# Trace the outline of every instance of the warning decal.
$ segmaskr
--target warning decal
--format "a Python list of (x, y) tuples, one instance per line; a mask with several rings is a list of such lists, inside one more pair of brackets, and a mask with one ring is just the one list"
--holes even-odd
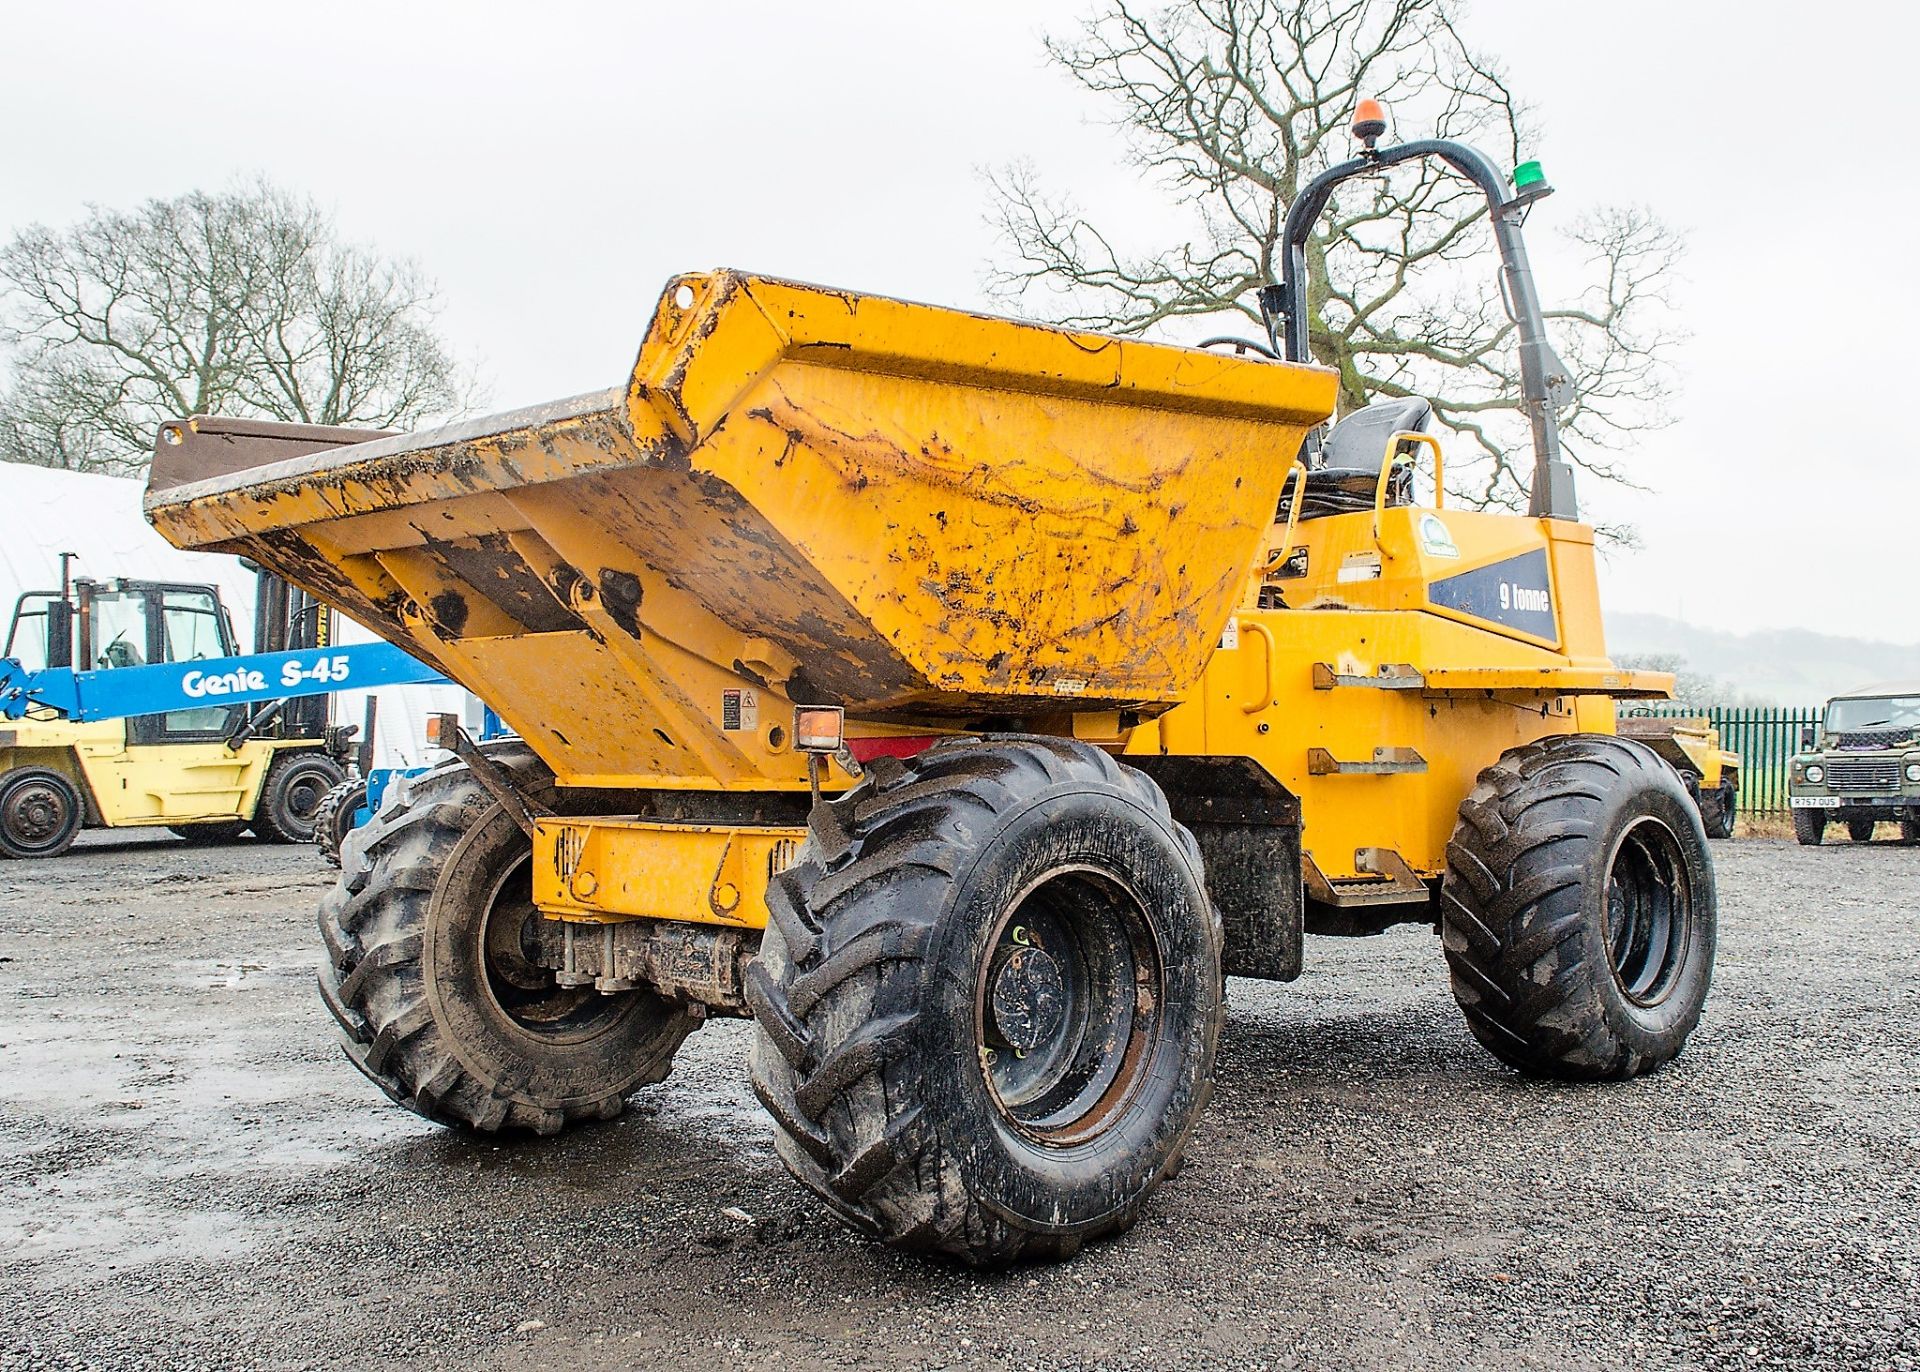
[(758, 700), (757, 691), (746, 688), (722, 690), (722, 728), (726, 731), (755, 731), (758, 726)]

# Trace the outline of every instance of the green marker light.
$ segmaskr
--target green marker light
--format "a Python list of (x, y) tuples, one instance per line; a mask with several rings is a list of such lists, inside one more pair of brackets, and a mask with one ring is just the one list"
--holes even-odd
[(1529, 160), (1516, 166), (1511, 177), (1515, 190), (1507, 205), (1513, 208), (1522, 208), (1553, 193), (1553, 187), (1548, 183), (1540, 162), (1536, 160)]

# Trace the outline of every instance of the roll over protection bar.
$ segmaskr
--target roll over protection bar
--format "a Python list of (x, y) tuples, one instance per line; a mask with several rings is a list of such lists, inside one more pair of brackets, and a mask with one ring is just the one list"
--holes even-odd
[(1542, 312), (1521, 233), (1521, 210), (1545, 193), (1544, 184), (1510, 197), (1496, 165), (1475, 149), (1451, 140), (1417, 140), (1382, 149), (1369, 146), (1361, 156), (1327, 169), (1308, 184), (1290, 205), (1282, 233), (1282, 284), (1261, 291), (1261, 305), (1275, 349), (1290, 361), (1311, 362), (1306, 295), (1306, 243), (1334, 188), (1345, 181), (1416, 159), (1437, 156), (1476, 184), (1484, 193), (1501, 259), (1505, 300), (1518, 331), (1524, 408), (1530, 423), (1535, 458), (1529, 512), (1533, 516), (1572, 520), (1578, 518), (1572, 468), (1562, 456), (1555, 410), (1572, 396), (1568, 369), (1546, 339)]

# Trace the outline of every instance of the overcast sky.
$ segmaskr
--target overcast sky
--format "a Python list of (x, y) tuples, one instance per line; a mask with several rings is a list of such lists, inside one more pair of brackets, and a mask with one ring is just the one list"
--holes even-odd
[[(441, 285), (443, 331), (477, 364), (499, 409), (621, 382), (662, 281), (678, 271), (730, 265), (943, 303), (983, 306), (982, 272), (994, 250), (980, 170), (1023, 158), (1090, 206), (1153, 217), (1152, 188), (1127, 166), (1102, 110), (1045, 64), (1038, 39), (1086, 11), (1080, 0), (963, 3), (456, 4), (0, 3), (0, 43), (10, 55), (0, 93), (0, 231), (73, 221), (91, 203), (120, 207), (261, 171), (331, 208), (348, 236), (418, 259)], [(1627, 462), (1647, 493), (1582, 490), (1589, 516), (1637, 525), (1645, 547), (1608, 558), (1602, 591), (1610, 608), (1661, 612), (1737, 632), (1784, 624), (1903, 642), (1920, 641), (1920, 447), (1908, 415), (1920, 292), (1911, 262), (1920, 210), (1908, 133), (1920, 6), (1479, 0), (1468, 10), (1468, 38), (1499, 57), (1542, 125), (1537, 154), (1559, 191), (1528, 222), (1535, 236), (1596, 203), (1642, 201), (1690, 236), (1679, 296), (1689, 331), (1676, 424), (1639, 444)]]

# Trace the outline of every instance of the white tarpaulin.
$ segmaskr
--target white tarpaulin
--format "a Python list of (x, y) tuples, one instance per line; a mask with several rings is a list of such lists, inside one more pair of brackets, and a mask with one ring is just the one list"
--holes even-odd
[[(124, 578), (216, 585), (232, 619), (242, 652), (251, 651), (256, 581), (254, 575), (229, 555), (183, 552), (172, 547), (151, 528), (140, 509), (145, 483), (135, 479), (63, 471), (0, 461), (0, 611), (10, 626), (13, 605), (21, 593), (59, 589), (62, 553), (76, 554), (69, 575), (103, 581)], [(430, 760), (423, 741), (426, 715), (437, 712), (476, 714), (465, 691), (453, 686), (408, 686), (336, 694), (332, 710), (335, 723), (361, 723), (369, 694), (379, 698), (375, 765), (416, 765)], [(342, 618), (342, 641), (367, 642), (374, 635)]]
[(148, 524), (141, 511), (143, 484), (139, 480), (56, 470), (15, 463), (0, 463), (0, 588), (9, 618), (15, 598), (24, 592), (59, 589), (61, 553), (76, 553), (71, 575), (105, 581), (121, 577), (217, 585), (246, 647), (254, 608), (255, 578), (230, 555), (182, 552), (169, 545)]

